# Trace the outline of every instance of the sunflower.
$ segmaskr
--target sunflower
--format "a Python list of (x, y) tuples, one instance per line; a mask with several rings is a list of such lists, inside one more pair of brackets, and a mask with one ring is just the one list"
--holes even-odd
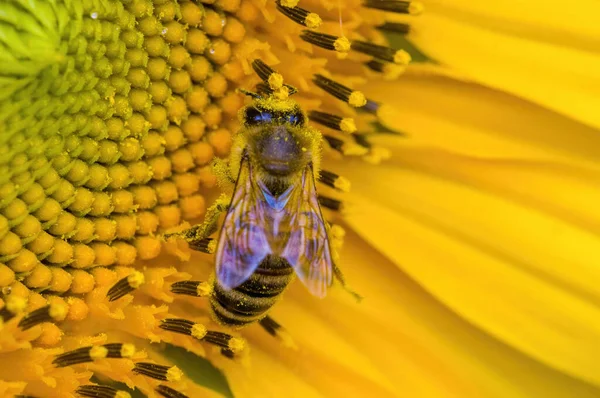
[[(8, 0), (0, 8), (0, 396), (71, 397), (127, 397), (131, 394), (171, 398), (215, 396), (258, 397), (366, 396), (451, 397), (599, 397), (600, 375), (595, 362), (600, 355), (599, 241), (600, 153), (597, 112), (597, 27), (592, 0), (568, 11), (544, 5), (545, 14), (513, 2), (483, 6), (466, 0), (449, 3), (433, 0), (417, 2), (370, 0), (218, 0), (188, 1), (156, 0)], [(199, 222), (218, 194), (211, 160), (227, 157), (245, 98), (236, 89), (251, 89), (259, 81), (251, 67), (257, 57), (276, 70), (299, 92), (293, 95), (325, 137), (320, 193), (341, 267), (350, 286), (366, 298), (361, 302), (335, 285), (324, 300), (312, 297), (300, 283), (293, 283), (270, 314), (273, 323), (232, 330), (213, 323), (208, 313), (213, 256), (190, 249), (185, 242), (161, 239), (161, 235)]]

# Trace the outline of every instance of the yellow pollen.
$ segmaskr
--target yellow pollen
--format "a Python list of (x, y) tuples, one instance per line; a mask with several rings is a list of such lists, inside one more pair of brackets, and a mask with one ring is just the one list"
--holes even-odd
[(421, 2), (415, 1), (413, 2), (411, 2), (411, 3), (408, 10), (410, 15), (417, 15), (421, 14), (424, 10), (424, 6)]
[(128, 344), (123, 344), (120, 353), (122, 358), (131, 358), (135, 353), (135, 346), (132, 344), (126, 343)]
[(17, 314), (21, 312), (25, 309), (27, 305), (27, 301), (23, 298), (16, 296), (11, 295), (6, 298), (5, 299), (5, 306), (7, 310), (14, 314)]
[(343, 177), (338, 177), (334, 183), (334, 187), (338, 189), (343, 192), (349, 192), (351, 187), (351, 184), (349, 180)]
[(244, 350), (246, 346), (246, 341), (241, 338), (235, 337), (230, 340), (228, 344), (228, 348), (234, 353), (238, 353)]
[[(197, 294), (202, 297), (210, 296), (213, 292), (213, 288), (211, 283), (206, 282), (202, 282), (198, 285), (197, 290)], [(210, 242), (213, 243), (214, 241)]]
[(348, 100), (348, 104), (354, 107), (360, 107), (364, 106), (367, 102), (367, 100), (365, 96), (362, 92), (358, 91), (353, 91), (350, 95)]
[(102, 346), (95, 346), (90, 349), (90, 350), (89, 354), (92, 359), (97, 359), (104, 358), (106, 357), (108, 353), (108, 349)]
[(129, 286), (133, 288), (137, 288), (142, 285), (145, 281), (145, 277), (144, 276), (141, 272), (137, 271), (135, 271), (135, 272), (129, 275), (127, 279)]
[(269, 86), (273, 91), (280, 89), (283, 85), (283, 77), (281, 74), (277, 73), (273, 73), (269, 76), (268, 81)]
[(340, 122), (340, 129), (344, 132), (349, 133), (353, 133), (357, 131), (357, 130), (354, 119), (352, 118), (343, 118)]
[(404, 50), (398, 50), (394, 55), (394, 63), (402, 65), (407, 65), (411, 60), (412, 59), (409, 53)]
[(195, 338), (199, 340), (203, 339), (206, 335), (207, 334), (207, 330), (205, 326), (201, 324), (194, 324), (192, 327), (191, 331), (191, 335)]
[(60, 304), (56, 303), (52, 303), (54, 304), (50, 304), (49, 313), (50, 317), (54, 320), (56, 321), (60, 321), (64, 320), (67, 314), (67, 309), (65, 305)]
[(289, 91), (288, 87), (284, 86), (283, 86), (277, 90), (274, 91), (273, 95), (278, 99), (283, 100), (289, 97)]
[(170, 368), (169, 368), (167, 372), (166, 377), (168, 381), (180, 381), (184, 374), (183, 373), (178, 367), (174, 366)]
[(383, 76), (385, 80), (395, 80), (406, 71), (406, 65), (400, 65), (396, 64), (386, 63), (383, 67)]
[(322, 20), (318, 14), (314, 13), (309, 13), (306, 17), (304, 22), (309, 29), (315, 29), (321, 26), (322, 22)]
[(282, 6), (292, 8), (297, 6), (299, 2), (299, 0), (282, 0), (281, 2)]
[(350, 41), (345, 37), (339, 37), (339, 38), (335, 40), (333, 44), (336, 51), (337, 51), (341, 53), (346, 53), (350, 51), (351, 45)]
[(329, 232), (330, 232), (331, 236), (337, 239), (342, 239), (345, 237), (346, 233), (344, 228), (336, 224), (337, 225), (332, 225)]

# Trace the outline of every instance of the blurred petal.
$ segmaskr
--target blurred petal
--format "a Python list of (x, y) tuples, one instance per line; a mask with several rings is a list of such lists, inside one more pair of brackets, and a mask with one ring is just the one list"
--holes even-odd
[(492, 87), (504, 90), (595, 127), (600, 127), (600, 115), (597, 111), (599, 100), (597, 94), (600, 90), (600, 35), (597, 17), (600, 12), (600, 3), (588, 0), (570, 6), (554, 1), (542, 1), (521, 2), (514, 0), (491, 4), (465, 0), (449, 2), (442, 0), (425, 1), (426, 11), (418, 18), (410, 19), (413, 26), (409, 38), (418, 48), (443, 65), (451, 67), (453, 71)]

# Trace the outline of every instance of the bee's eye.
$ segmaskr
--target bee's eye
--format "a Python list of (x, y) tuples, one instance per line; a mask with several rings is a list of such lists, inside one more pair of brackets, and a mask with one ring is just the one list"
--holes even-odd
[(287, 117), (287, 122), (293, 125), (303, 125), (304, 123), (304, 116), (301, 112), (297, 111), (299, 112), (290, 113)]
[(272, 115), (270, 112), (262, 111), (252, 107), (246, 109), (245, 114), (245, 123), (248, 125), (256, 125), (268, 123), (272, 122)]

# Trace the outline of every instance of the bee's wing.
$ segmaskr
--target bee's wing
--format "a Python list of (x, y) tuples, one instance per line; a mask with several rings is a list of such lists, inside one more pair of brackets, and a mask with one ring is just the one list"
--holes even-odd
[(324, 297), (328, 286), (332, 284), (332, 261), (330, 247), (326, 228), (318, 201), (314, 177), (311, 166), (308, 166), (303, 173), (301, 189), (297, 189), (295, 197), (291, 198), (287, 208), (290, 220), (289, 225), (290, 232), (288, 240), (281, 254), (293, 267), (300, 280), (304, 283), (312, 294), (319, 297)]
[(231, 203), (223, 224), (216, 249), (216, 272), (218, 280), (224, 288), (229, 289), (237, 287), (249, 278), (267, 254), (272, 252), (264, 230), (265, 221), (264, 212), (264, 204), (257, 195), (250, 162), (244, 157), (241, 162), (240, 171), (238, 176)]

